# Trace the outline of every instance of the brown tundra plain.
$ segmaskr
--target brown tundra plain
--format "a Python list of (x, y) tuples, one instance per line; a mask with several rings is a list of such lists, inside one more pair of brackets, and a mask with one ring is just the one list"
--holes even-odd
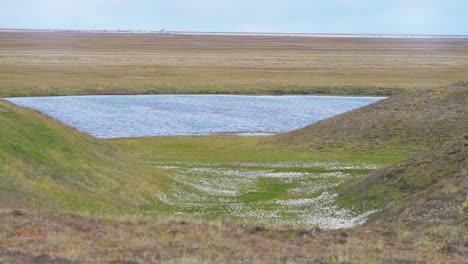
[(97, 33), (66, 31), (39, 32), (33, 31), (0, 31), (0, 96), (95, 94), (211, 93), (263, 94), (335, 94), (358, 95), (389, 95), (414, 88), (435, 87), (466, 79), (468, 75), (468, 40), (461, 38), (362, 38), (262, 36), (221, 36), (148, 33)]

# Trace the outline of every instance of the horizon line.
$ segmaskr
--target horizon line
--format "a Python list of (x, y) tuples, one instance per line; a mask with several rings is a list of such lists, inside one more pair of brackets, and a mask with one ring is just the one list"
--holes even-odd
[(426, 34), (404, 33), (337, 33), (329, 32), (325, 33), (315, 32), (271, 32), (249, 31), (200, 31), (178, 30), (165, 30), (165, 28), (151, 30), (141, 29), (77, 29), (55, 28), (4, 28), (0, 27), (0, 32), (6, 32), (11, 31), (15, 32), (22, 31), (45, 32), (68, 32), (91, 33), (123, 33), (146, 34), (164, 34), (209, 35), (244, 36), (291, 36), (318, 37), (322, 36), (345, 37), (366, 37), (364, 36), (373, 37), (411, 38), (420, 37), (459, 38), (468, 38), (468, 35), (460, 34)]

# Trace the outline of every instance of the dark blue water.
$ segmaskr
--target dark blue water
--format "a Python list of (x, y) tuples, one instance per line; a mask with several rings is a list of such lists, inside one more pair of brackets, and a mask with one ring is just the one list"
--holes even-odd
[(58, 119), (68, 125), (99, 138), (135, 137), (150, 136), (181, 135), (201, 135), (221, 133), (250, 134), (264, 134), (284, 132), (297, 129), (344, 112), (367, 105), (382, 99), (382, 97), (351, 97), (329, 96), (246, 96), (224, 95), (131, 95), (127, 96), (78, 96), (10, 98), (8, 100), (18, 105), (33, 108)]

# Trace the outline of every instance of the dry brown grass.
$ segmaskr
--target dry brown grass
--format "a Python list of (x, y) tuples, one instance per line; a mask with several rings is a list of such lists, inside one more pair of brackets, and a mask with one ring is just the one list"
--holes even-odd
[(318, 93), (341, 94), (391, 94), (409, 88), (432, 87), (466, 79), (468, 75), (468, 44), (461, 39), (381, 39), (345, 38), (264, 37), (226, 36), (187, 36), (163, 34), (115, 34), (12, 32), (0, 32), (0, 96), (34, 95), (148, 93)]
[[(432, 236), (429, 231), (400, 226), (361, 227), (350, 230), (326, 231), (315, 228), (297, 228), (239, 224), (227, 222), (202, 223), (195, 221), (153, 218), (134, 220), (116, 220), (100, 219), (67, 214), (43, 214), (11, 211), (0, 214), (0, 262), (11, 263), (463, 263), (466, 252), (463, 236), (457, 236), (450, 240), (445, 237)], [(459, 233), (462, 229), (452, 230)]]

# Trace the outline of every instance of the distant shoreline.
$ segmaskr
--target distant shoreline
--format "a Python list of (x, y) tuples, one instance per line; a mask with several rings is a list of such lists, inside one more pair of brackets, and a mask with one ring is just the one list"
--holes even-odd
[(304, 37), (327, 38), (373, 38), (396, 39), (410, 39), (414, 38), (425, 39), (451, 39), (455, 38), (464, 39), (468, 39), (468, 35), (438, 35), (416, 34), (358, 34), (336, 33), (282, 33), (260, 32), (235, 32), (185, 31), (167, 31), (123, 30), (78, 30), (56, 29), (27, 29), (5, 28), (0, 28), (0, 33), (5, 32), (33, 32), (42, 33), (75, 33), (114, 34), (149, 34), (172, 35), (189, 35), (212, 36), (250, 36), (281, 37)]

